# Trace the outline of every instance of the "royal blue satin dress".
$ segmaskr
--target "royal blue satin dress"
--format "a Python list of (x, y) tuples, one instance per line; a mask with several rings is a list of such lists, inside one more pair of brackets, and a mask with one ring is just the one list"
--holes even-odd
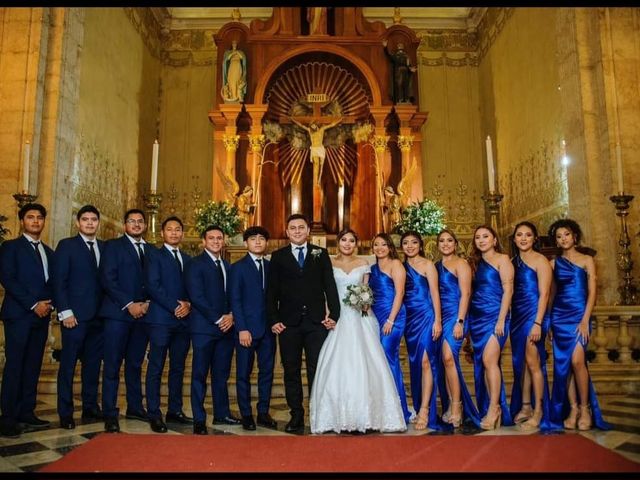
[(422, 360), (425, 352), (429, 360), (433, 379), (433, 388), (431, 397), (429, 401), (429, 414), (427, 426), (431, 429), (439, 430), (443, 427), (438, 423), (437, 406), (437, 396), (438, 388), (440, 348), (441, 343), (440, 339), (434, 341), (432, 337), (432, 331), (435, 319), (435, 313), (427, 279), (405, 261), (405, 268), (407, 272), (405, 288), (404, 304), (406, 308), (406, 325), (404, 333), (410, 368), (410, 383), (413, 405), (416, 412), (420, 409), (422, 398)]
[(369, 285), (373, 292), (374, 302), (371, 308), (376, 316), (380, 329), (380, 339), (388, 362), (395, 381), (405, 419), (408, 423), (411, 414), (408, 409), (399, 355), (399, 349), (401, 340), (404, 333), (406, 322), (406, 310), (403, 303), (395, 319), (393, 327), (389, 335), (383, 335), (382, 329), (391, 311), (395, 295), (395, 290), (393, 279), (388, 275), (382, 272), (377, 264), (371, 266), (371, 272), (369, 280)]
[[(556, 289), (551, 312), (551, 329), (553, 337), (554, 369), (554, 375), (551, 399), (551, 417), (554, 422), (561, 423), (569, 415), (570, 407), (567, 392), (567, 380), (571, 372), (571, 358), (574, 351), (579, 346), (585, 350), (585, 360), (587, 342), (581, 339), (576, 331), (585, 311), (588, 295), (588, 276), (586, 270), (580, 267), (561, 256), (555, 258), (554, 277)], [(612, 428), (603, 418), (592, 382), (589, 376), (589, 401), (592, 413), (592, 421), (594, 426), (603, 430)], [(589, 322), (589, 333), (592, 326)]]
[[(526, 362), (526, 347), (529, 341), (528, 337), (537, 315), (539, 297), (538, 280), (537, 273), (522, 260), (518, 254), (512, 260), (514, 267), (514, 291), (512, 299), (510, 332), (514, 378), (511, 397), (510, 411), (513, 418), (522, 409), (522, 381), (527, 367)], [(550, 419), (550, 398), (548, 385), (546, 364), (547, 356), (545, 349), (545, 340), (549, 325), (549, 315), (545, 314), (542, 321), (541, 338), (536, 344), (540, 360), (540, 365), (544, 381), (542, 401), (542, 417), (539, 427), (541, 431), (550, 430), (561, 428), (561, 424), (553, 424)], [(539, 400), (535, 396), (532, 388), (531, 401), (533, 409)]]
[[(472, 287), (473, 291), (470, 304), (469, 315), (469, 327), (474, 353), (474, 382), (479, 416), (484, 417), (487, 413), (490, 401), (485, 380), (485, 370), (482, 359), (484, 349), (492, 336), (497, 339), (501, 351), (504, 347), (509, 333), (510, 320), (508, 312), (505, 320), (504, 333), (501, 337), (496, 336), (494, 332), (497, 323), (500, 310), (503, 292), (502, 284), (498, 270), (481, 258), (474, 276)], [(502, 412), (502, 425), (513, 425), (512, 418), (507, 403), (504, 382), (504, 377), (501, 372), (500, 398), (499, 402)], [(500, 359), (497, 366), (501, 369)]]
[[(461, 293), (457, 277), (446, 268), (440, 260), (435, 265), (438, 272), (442, 322), (442, 339), (443, 347), (445, 342), (449, 345), (455, 362), (460, 388), (461, 399), (463, 406), (463, 420), (468, 417), (478, 428), (480, 424), (480, 418), (476, 407), (466, 385), (461, 369), (459, 357), (464, 338), (467, 334), (469, 322), (465, 321), (463, 325), (463, 336), (459, 339), (454, 338), (454, 328), (457, 323)], [(441, 357), (440, 362), (440, 370), (441, 374), (438, 379), (442, 406), (445, 411), (449, 408), (449, 400), (446, 388), (446, 377), (444, 365)]]

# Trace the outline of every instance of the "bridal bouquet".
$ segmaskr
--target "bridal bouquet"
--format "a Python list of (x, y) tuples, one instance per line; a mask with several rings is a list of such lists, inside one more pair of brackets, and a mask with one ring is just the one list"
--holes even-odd
[(368, 312), (364, 310), (373, 304), (373, 293), (370, 287), (365, 284), (353, 284), (347, 286), (346, 297), (342, 299), (343, 303), (349, 306), (361, 311), (362, 316), (368, 316)]

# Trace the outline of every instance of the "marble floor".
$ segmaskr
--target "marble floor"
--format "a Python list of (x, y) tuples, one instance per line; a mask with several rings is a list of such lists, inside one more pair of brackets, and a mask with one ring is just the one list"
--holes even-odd
[[(70, 451), (103, 431), (104, 423), (95, 421), (88, 422), (81, 420), (79, 410), (75, 414), (76, 428), (72, 430), (59, 429), (55, 395), (40, 394), (35, 414), (39, 417), (51, 421), (51, 427), (45, 430), (24, 432), (19, 438), (0, 438), (0, 472), (33, 472), (60, 458)], [(640, 468), (640, 395), (612, 396), (599, 396), (605, 419), (613, 424), (614, 429), (610, 431), (593, 430), (585, 432), (567, 432), (563, 434), (579, 434), (638, 463)], [(209, 426), (209, 434), (223, 435), (290, 435), (284, 432), (284, 427), (289, 418), (288, 410), (284, 398), (275, 398), (272, 402), (271, 414), (278, 422), (278, 429), (274, 430), (258, 427), (256, 431), (244, 431), (241, 426)], [(537, 433), (522, 432), (516, 427), (503, 427), (494, 431), (484, 431), (466, 427), (456, 434), (471, 435), (536, 435)], [(121, 432), (155, 435), (146, 422), (125, 419), (122, 414), (120, 421)], [(168, 424), (169, 431), (163, 435), (188, 435), (192, 433), (192, 427), (187, 425)], [(440, 433), (431, 431), (418, 431), (411, 428), (401, 435), (427, 435)], [(120, 397), (122, 413), (126, 409), (124, 397)], [(185, 413), (190, 414), (189, 401), (185, 399)], [(235, 398), (231, 398), (232, 412), (238, 415), (234, 410)], [(163, 411), (166, 411), (166, 398), (163, 398)], [(206, 411), (211, 412), (212, 406), (208, 403)], [(310, 434), (306, 418), (307, 427), (306, 434)], [(77, 410), (81, 402), (77, 399)]]

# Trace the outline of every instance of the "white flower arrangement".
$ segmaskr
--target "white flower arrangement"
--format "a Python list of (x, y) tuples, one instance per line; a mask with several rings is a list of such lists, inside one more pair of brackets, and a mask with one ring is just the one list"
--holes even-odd
[(221, 227), (224, 233), (229, 236), (234, 235), (240, 229), (240, 216), (239, 218), (237, 207), (231, 205), (227, 202), (222, 202), (208, 201), (197, 209), (195, 213), (195, 226), (196, 230), (200, 235), (208, 226), (215, 225)]
[(414, 202), (405, 208), (402, 212), (402, 218), (397, 227), (398, 233), (402, 234), (409, 231), (413, 231), (421, 235), (435, 235), (446, 227), (444, 210), (436, 201), (426, 199), (419, 202)]
[(353, 284), (347, 286), (347, 290), (345, 296), (342, 301), (346, 305), (360, 311), (362, 316), (368, 316), (367, 310), (373, 303), (373, 293), (370, 287), (366, 284)]

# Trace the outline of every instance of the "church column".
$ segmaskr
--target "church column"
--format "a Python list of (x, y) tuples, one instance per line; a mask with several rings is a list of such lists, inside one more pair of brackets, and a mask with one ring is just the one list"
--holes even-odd
[(250, 148), (252, 153), (252, 158), (250, 167), (251, 175), (251, 185), (253, 189), (255, 208), (253, 215), (254, 224), (262, 224), (260, 191), (262, 171), (263, 154), (263, 150), (266, 143), (266, 138), (262, 131), (262, 119), (269, 106), (262, 104), (255, 105), (245, 105), (246, 112), (251, 116), (252, 122), (249, 137)]
[(219, 106), (219, 110), (210, 112), (209, 117), (214, 124), (215, 128), (214, 135), (214, 166), (212, 174), (212, 200), (227, 200), (230, 192), (225, 190), (216, 166), (218, 167), (227, 175), (235, 177), (235, 162), (236, 152), (239, 142), (239, 137), (237, 134), (236, 122), (242, 107), (240, 104), (227, 104)]
[(375, 123), (373, 142), (375, 153), (376, 186), (375, 205), (376, 217), (375, 228), (377, 233), (383, 230), (383, 196), (382, 198), (383, 179), (386, 163), (386, 154), (389, 137), (386, 133), (386, 129), (384, 124), (386, 117), (390, 114), (392, 106), (380, 106), (378, 107), (370, 107), (370, 112), (374, 119)]

